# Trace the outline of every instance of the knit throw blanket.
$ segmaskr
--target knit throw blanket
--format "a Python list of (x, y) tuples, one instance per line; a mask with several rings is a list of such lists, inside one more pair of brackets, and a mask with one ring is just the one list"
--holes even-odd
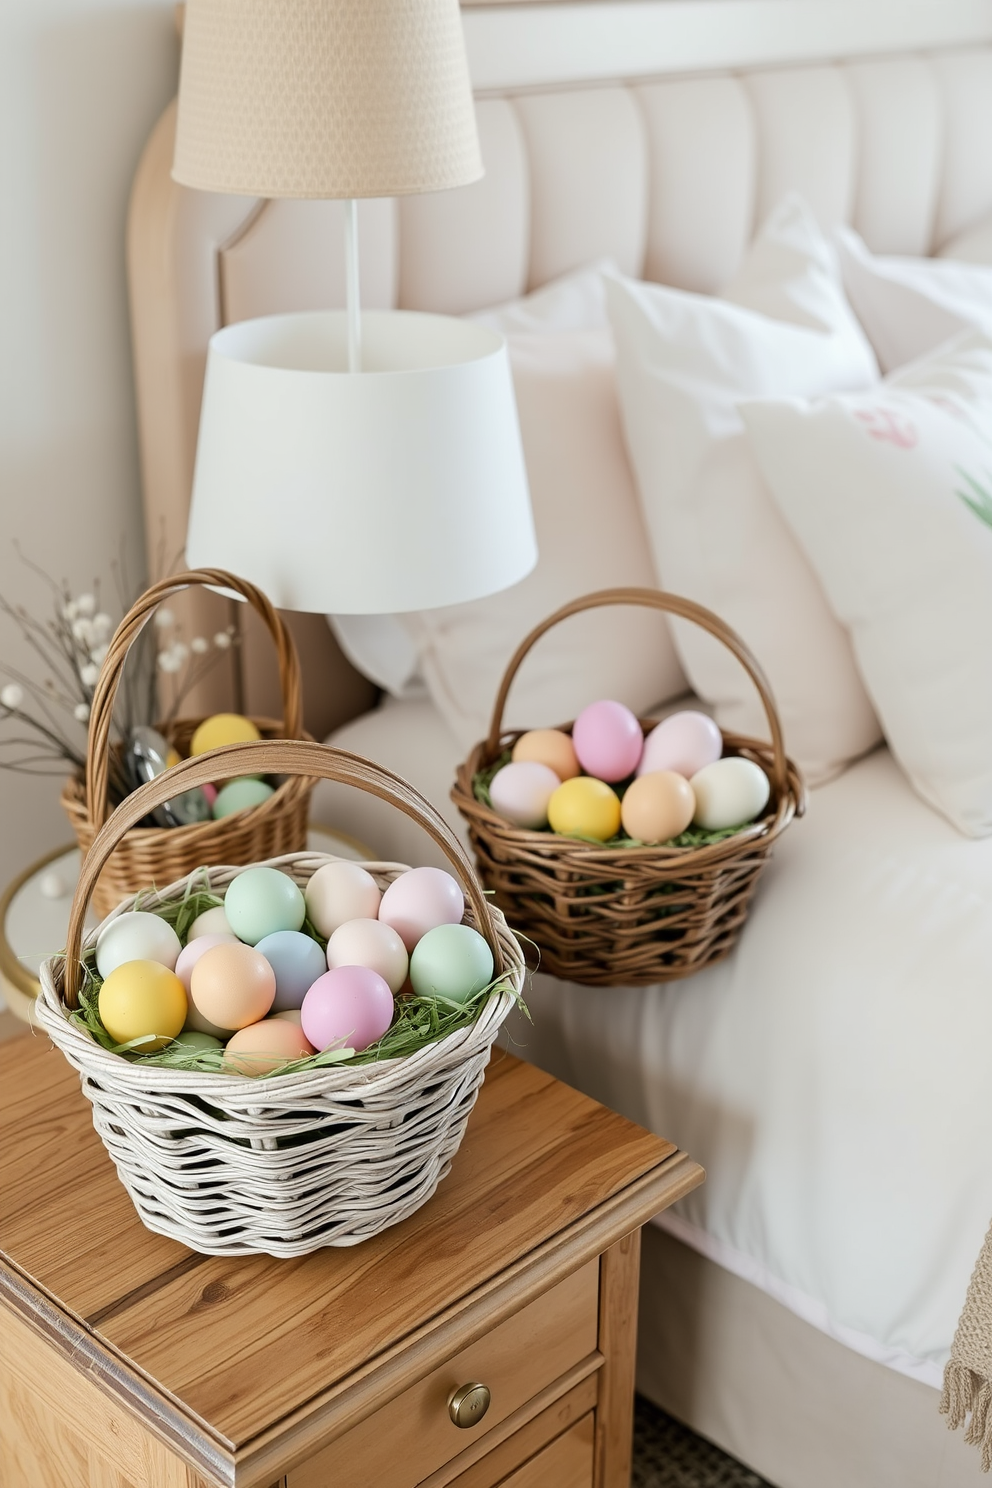
[(992, 1467), (992, 1228), (990, 1228), (970, 1281), (963, 1310), (955, 1333), (950, 1358), (945, 1368), (940, 1412), (947, 1415), (949, 1429), (957, 1429), (970, 1416), (965, 1440), (980, 1447), (983, 1471), (989, 1472)]

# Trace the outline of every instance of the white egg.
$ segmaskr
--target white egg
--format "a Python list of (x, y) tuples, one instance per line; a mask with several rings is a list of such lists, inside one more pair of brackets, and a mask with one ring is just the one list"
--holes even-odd
[(187, 934), (187, 943), (206, 935), (233, 935), (224, 907), (220, 905), (201, 913), (193, 922)]
[(559, 777), (548, 765), (535, 761), (519, 761), (506, 764), (492, 778), (489, 789), (493, 809), (500, 815), (518, 826), (534, 829), (545, 826), (548, 819), (548, 803), (562, 782)]
[(150, 912), (134, 911), (117, 916), (99, 935), (96, 948), (97, 969), (104, 980), (119, 966), (134, 960), (150, 960), (164, 965), (173, 971), (182, 948), (176, 932), (165, 920)]
[(696, 800), (696, 808), (693, 820), (696, 825), (712, 831), (743, 825), (751, 821), (762, 812), (769, 799), (770, 787), (768, 777), (762, 769), (750, 760), (737, 756), (728, 756), (706, 766), (692, 777), (691, 784)]

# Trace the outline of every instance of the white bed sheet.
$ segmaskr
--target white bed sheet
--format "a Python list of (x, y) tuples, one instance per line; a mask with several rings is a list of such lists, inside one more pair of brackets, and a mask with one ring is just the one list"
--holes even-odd
[[(691, 1246), (762, 1288), (803, 1318), (861, 1353), (937, 1387), (970, 1274), (992, 1212), (992, 1166), (987, 1157), (992, 1121), (992, 840), (968, 841), (915, 796), (890, 754), (881, 749), (814, 794), (806, 817), (787, 832), (762, 883), (741, 942), (727, 961), (684, 982), (644, 988), (587, 989), (538, 975), (528, 997), (535, 1025), (513, 1028), (526, 1057), (689, 1150), (707, 1168), (707, 1182), (666, 1216), (665, 1225)], [(379, 760), (408, 777), (457, 824), (448, 796), (458, 748), (429, 702), (394, 703), (347, 726), (332, 741)], [(314, 813), (369, 841), (387, 858), (440, 861), (418, 829), (377, 802), (322, 785)]]

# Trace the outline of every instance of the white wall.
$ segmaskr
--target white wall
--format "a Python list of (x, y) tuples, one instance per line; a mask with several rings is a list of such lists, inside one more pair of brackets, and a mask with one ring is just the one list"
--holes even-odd
[[(123, 549), (136, 579), (142, 572), (142, 538), (125, 279), (124, 234), (129, 186), (145, 137), (175, 87), (178, 52), (169, 0), (0, 0), (0, 593), (37, 609), (41, 590), (16, 559), (13, 540), (56, 578), (67, 577), (78, 593), (99, 576), (109, 585), (111, 561)], [(0, 772), (0, 884), (42, 852), (72, 837), (58, 803), (60, 783)], [(0, 618), (0, 659), (26, 660), (7, 622)]]

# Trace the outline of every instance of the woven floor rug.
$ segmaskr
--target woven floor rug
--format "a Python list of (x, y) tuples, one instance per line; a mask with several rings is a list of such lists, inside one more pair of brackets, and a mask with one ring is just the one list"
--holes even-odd
[(638, 1396), (635, 1409), (634, 1454), (631, 1488), (773, 1488), (767, 1482), (710, 1443), (697, 1436), (642, 1397)]

